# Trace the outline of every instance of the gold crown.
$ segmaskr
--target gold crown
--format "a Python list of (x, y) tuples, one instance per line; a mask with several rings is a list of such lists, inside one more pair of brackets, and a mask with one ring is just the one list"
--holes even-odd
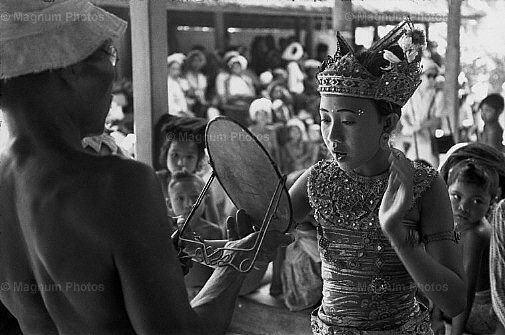
[[(322, 64), (320, 73), (318, 75), (318, 89), (320, 93), (351, 96), (389, 101), (402, 107), (412, 95), (419, 85), (421, 72), (420, 60), (424, 43), (424, 34), (417, 30), (403, 28), (407, 24), (412, 27), (409, 19), (403, 21), (384, 37), (373, 45), (367, 52), (381, 54), (385, 62), (390, 64), (380, 68), (381, 72), (380, 76), (373, 75), (358, 61), (349, 45), (341, 35), (337, 32), (337, 50), (334, 57), (328, 56), (327, 60)], [(399, 50), (403, 51), (403, 59), (398, 58)], [(396, 49), (397, 53), (391, 52)]]

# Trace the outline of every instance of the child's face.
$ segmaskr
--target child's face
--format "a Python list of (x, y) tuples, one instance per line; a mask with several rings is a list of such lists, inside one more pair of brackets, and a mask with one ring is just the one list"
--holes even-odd
[[(196, 202), (202, 189), (201, 185), (199, 185), (196, 181), (189, 179), (185, 180), (181, 180), (173, 185), (169, 190), (169, 196), (171, 207), (173, 211), (176, 216), (182, 216), (185, 218), (187, 218), (193, 206)], [(205, 203), (206, 202), (202, 201), (201, 205), (196, 209), (193, 217), (197, 218), (201, 217), (205, 209)]]
[(291, 140), (296, 141), (300, 140), (302, 136), (302, 134), (300, 130), (297, 126), (293, 126), (289, 128), (289, 133)]
[(271, 96), (270, 98), (272, 101), (278, 99), (282, 99), (284, 96), (284, 92), (282, 87), (278, 85), (279, 86), (274, 87), (271, 92)]
[(323, 94), (321, 97), (320, 109), (321, 123), (321, 134), (326, 146), (341, 169), (348, 171), (353, 170), (358, 173), (368, 174), (377, 169), (377, 159), (380, 152), (380, 139), (385, 129), (375, 105), (372, 100), (368, 99)]
[(181, 74), (181, 66), (180, 64), (176, 62), (172, 62), (169, 66), (168, 69), (168, 73), (170, 77), (174, 78), (178, 78)]
[(231, 72), (238, 75), (242, 73), (242, 67), (240, 63), (238, 62), (236, 62), (232, 64), (231, 68)]
[(170, 146), (167, 155), (167, 167), (170, 172), (173, 173), (177, 171), (181, 171), (184, 169), (192, 173), (196, 172), (197, 167), (199, 160), (198, 152), (198, 148), (196, 143), (191, 141), (173, 141)]
[(499, 114), (497, 110), (491, 106), (487, 104), (483, 104), (481, 107), (481, 116), (484, 122), (493, 122), (498, 120), (499, 116)]
[(269, 123), (269, 114), (267, 111), (263, 110), (260, 110), (256, 112), (256, 123), (260, 125), (265, 125)]
[(195, 71), (200, 71), (203, 67), (204, 63), (202, 58), (198, 56), (196, 56), (192, 58), (191, 63), (191, 68)]
[(487, 212), (491, 202), (491, 196), (488, 190), (478, 185), (470, 183), (462, 182), (457, 180), (448, 187), (455, 223), (458, 224), (472, 224), (481, 220)]

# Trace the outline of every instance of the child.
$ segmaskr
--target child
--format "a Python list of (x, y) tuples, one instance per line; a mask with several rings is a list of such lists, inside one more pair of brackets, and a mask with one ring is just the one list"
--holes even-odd
[(272, 108), (274, 112), (273, 114), (275, 123), (278, 122), (284, 124), (290, 119), (291, 119), (294, 113), (294, 103), (293, 98), (291, 94), (288, 90), (286, 84), (282, 81), (277, 80), (272, 82), (267, 89), (268, 94), (267, 98), (271, 100), (273, 104)]
[[(505, 206), (503, 202), (505, 186), (505, 158), (501, 152), (490, 146), (480, 143), (470, 143), (456, 149), (447, 157), (447, 160), (441, 168), (441, 174), (446, 181), (449, 175), (450, 169), (463, 161), (473, 159), (483, 165), (485, 170), (492, 170), (498, 172), (499, 182), (499, 187), (497, 192), (500, 203), (491, 210), (485, 217), (491, 222), (492, 232), (490, 247), (489, 269), (491, 294), (492, 298), (494, 312), (500, 321), (496, 323), (497, 328), (495, 334), (505, 334), (502, 324), (505, 324), (504, 274), (505, 270), (504, 234), (503, 215)], [(434, 319), (441, 317), (434, 311)]]
[[(167, 192), (169, 196), (170, 206), (176, 217), (186, 219), (204, 187), (205, 183), (203, 179), (196, 175), (185, 170), (173, 173)], [(195, 211), (189, 226), (188, 230), (198, 235), (203, 239), (213, 240), (223, 238), (223, 234), (219, 226), (203, 218), (202, 216), (205, 210), (209, 195), (207, 194), (200, 205)], [(178, 220), (178, 224), (182, 223), (182, 220)], [(177, 228), (182, 228), (182, 226)]]
[[(191, 173), (198, 173), (201, 169), (205, 155), (205, 129), (207, 121), (202, 118), (179, 117), (171, 116), (168, 120), (164, 120), (164, 125), (159, 125), (160, 131), (163, 141), (160, 151), (159, 159), (159, 163), (162, 168), (156, 172), (162, 184), (163, 191), (168, 205), (168, 197), (167, 190), (172, 176), (175, 172), (185, 170)], [(212, 196), (211, 194), (205, 214), (206, 219), (212, 222), (221, 222)]]
[(186, 99), (189, 108), (197, 117), (206, 117), (206, 110), (207, 102), (205, 96), (208, 84), (207, 83), (207, 77), (201, 72), (206, 63), (206, 56), (201, 50), (193, 50), (188, 53), (184, 63), (184, 77), (188, 86), (187, 90), (185, 91)]
[(428, 311), (415, 298), (418, 287), (451, 317), (461, 313), (465, 305), (465, 288), (461, 261), (454, 233), (450, 203), (444, 182), (433, 169), (410, 161), (399, 151), (390, 149), (389, 138), (401, 115), (401, 108), (417, 88), (420, 78), (419, 60), (424, 39), (422, 32), (409, 29), (411, 22), (404, 22), (360, 55), (355, 55), (345, 40), (337, 34), (337, 52), (324, 63), (318, 76), (321, 99), (320, 109), (322, 137), (333, 158), (316, 163), (305, 172), (290, 189), (294, 219), (298, 223), (314, 208), (319, 250), (322, 263), (323, 295), (321, 305), (312, 314), (312, 329), (314, 334), (432, 334)]
[(501, 151), (503, 150), (503, 130), (498, 121), (498, 119), (504, 108), (504, 98), (499, 94), (490, 94), (479, 103), (479, 110), (481, 114), (481, 117), (484, 122), (484, 128), (479, 137), (479, 142), (489, 145)]
[(276, 163), (279, 164), (280, 160), (280, 156), (277, 137), (275, 130), (268, 126), (272, 120), (272, 103), (269, 99), (263, 98), (259, 98), (252, 102), (249, 108), (249, 114), (252, 124), (249, 129), (255, 136)]
[(465, 267), (467, 287), (467, 306), (464, 312), (452, 319), (452, 326), (451, 335), (461, 334), (465, 331), (477, 334), (490, 334), (494, 332), (496, 321), (492, 308), (490, 291), (489, 272), (489, 247), (491, 232), (491, 226), (485, 216), (491, 206), (496, 199), (499, 185), (498, 172), (473, 158), (469, 158), (459, 162), (449, 169), (447, 182), (453, 211), (456, 230), (461, 234), (461, 240), (463, 247), (463, 262)]
[[(290, 311), (300, 311), (314, 306), (320, 302), (322, 289), (321, 266), (321, 260), (318, 251), (317, 234), (314, 224), (313, 212), (311, 211), (304, 220), (298, 223), (294, 233), (295, 239), (294, 243), (285, 248), (285, 254), (280, 273), (282, 283), (283, 301)], [(287, 176), (286, 185), (288, 188), (302, 174), (304, 170), (300, 170), (291, 173)]]
[(282, 55), (282, 59), (287, 63), (286, 67), (288, 74), (288, 88), (291, 93), (296, 94), (302, 94), (304, 91), (304, 84), (305, 74), (302, 70), (299, 64), (304, 54), (303, 46), (297, 42), (293, 42), (287, 46)]
[[(168, 193), (170, 201), (170, 206), (173, 212), (179, 219), (177, 221), (178, 227), (173, 227), (181, 230), (183, 221), (180, 218), (186, 219), (204, 187), (205, 183), (201, 178), (185, 170), (175, 172), (168, 186)], [(213, 240), (222, 239), (223, 235), (219, 226), (209, 221), (202, 218), (208, 199), (208, 194), (194, 213), (185, 234), (193, 237), (193, 233), (203, 240)], [(186, 288), (190, 299), (196, 296), (210, 276), (212, 275), (213, 269), (199, 263), (194, 263), (191, 269), (184, 279), (186, 284)]]
[(188, 86), (184, 79), (180, 76), (182, 72), (181, 68), (186, 57), (183, 53), (175, 53), (167, 57), (168, 75), (167, 79), (168, 95), (168, 110), (169, 114), (178, 116), (195, 117), (194, 113), (189, 110), (185, 93), (184, 93)]
[(311, 147), (311, 143), (309, 143), (305, 124), (301, 120), (294, 118), (287, 122), (288, 136), (288, 141), (283, 146), (281, 150), (282, 166), (285, 173), (289, 173), (300, 170), (304, 170), (316, 162), (312, 160), (313, 156), (313, 152)]

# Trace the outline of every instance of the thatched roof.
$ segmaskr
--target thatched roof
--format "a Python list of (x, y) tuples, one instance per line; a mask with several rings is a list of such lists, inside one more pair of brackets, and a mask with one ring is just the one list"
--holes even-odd
[[(165, 0), (167, 4), (167, 9), (171, 11), (206, 12), (213, 12), (218, 11), (226, 13), (253, 15), (260, 15), (300, 17), (313, 17), (317, 19), (331, 19), (334, 0)], [(413, 22), (442, 22), (447, 20), (448, 12), (447, 0), (352, 0), (353, 11), (352, 16), (355, 26), (395, 24), (409, 14)], [(462, 10), (462, 19), (476, 19), (485, 15), (484, 11), (471, 5), (468, 1), (463, 1)], [(129, 0), (92, 0), (95, 4), (115, 6), (128, 6)]]

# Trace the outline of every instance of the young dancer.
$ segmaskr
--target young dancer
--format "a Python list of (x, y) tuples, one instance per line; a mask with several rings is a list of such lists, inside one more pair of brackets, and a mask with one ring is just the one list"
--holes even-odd
[(290, 190), (293, 205), (295, 221), (302, 219), (313, 207), (317, 223), (318, 241), (322, 263), (323, 295), (321, 306), (312, 313), (312, 329), (314, 334), (408, 334), (432, 334), (428, 311), (415, 298), (416, 290), (420, 289), (449, 315), (454, 316), (462, 312), (465, 305), (465, 285), (462, 277), (463, 269), (452, 220), (451, 207), (445, 183), (432, 168), (410, 161), (399, 151), (390, 149), (389, 138), (400, 117), (401, 108), (415, 91), (420, 81), (419, 61), (425, 37), (421, 32), (409, 29), (404, 22), (362, 54), (356, 56), (342, 37), (338, 34), (337, 53), (325, 61), (318, 76), (321, 98), (320, 111), (322, 137), (333, 158), (316, 163), (300, 177)]

